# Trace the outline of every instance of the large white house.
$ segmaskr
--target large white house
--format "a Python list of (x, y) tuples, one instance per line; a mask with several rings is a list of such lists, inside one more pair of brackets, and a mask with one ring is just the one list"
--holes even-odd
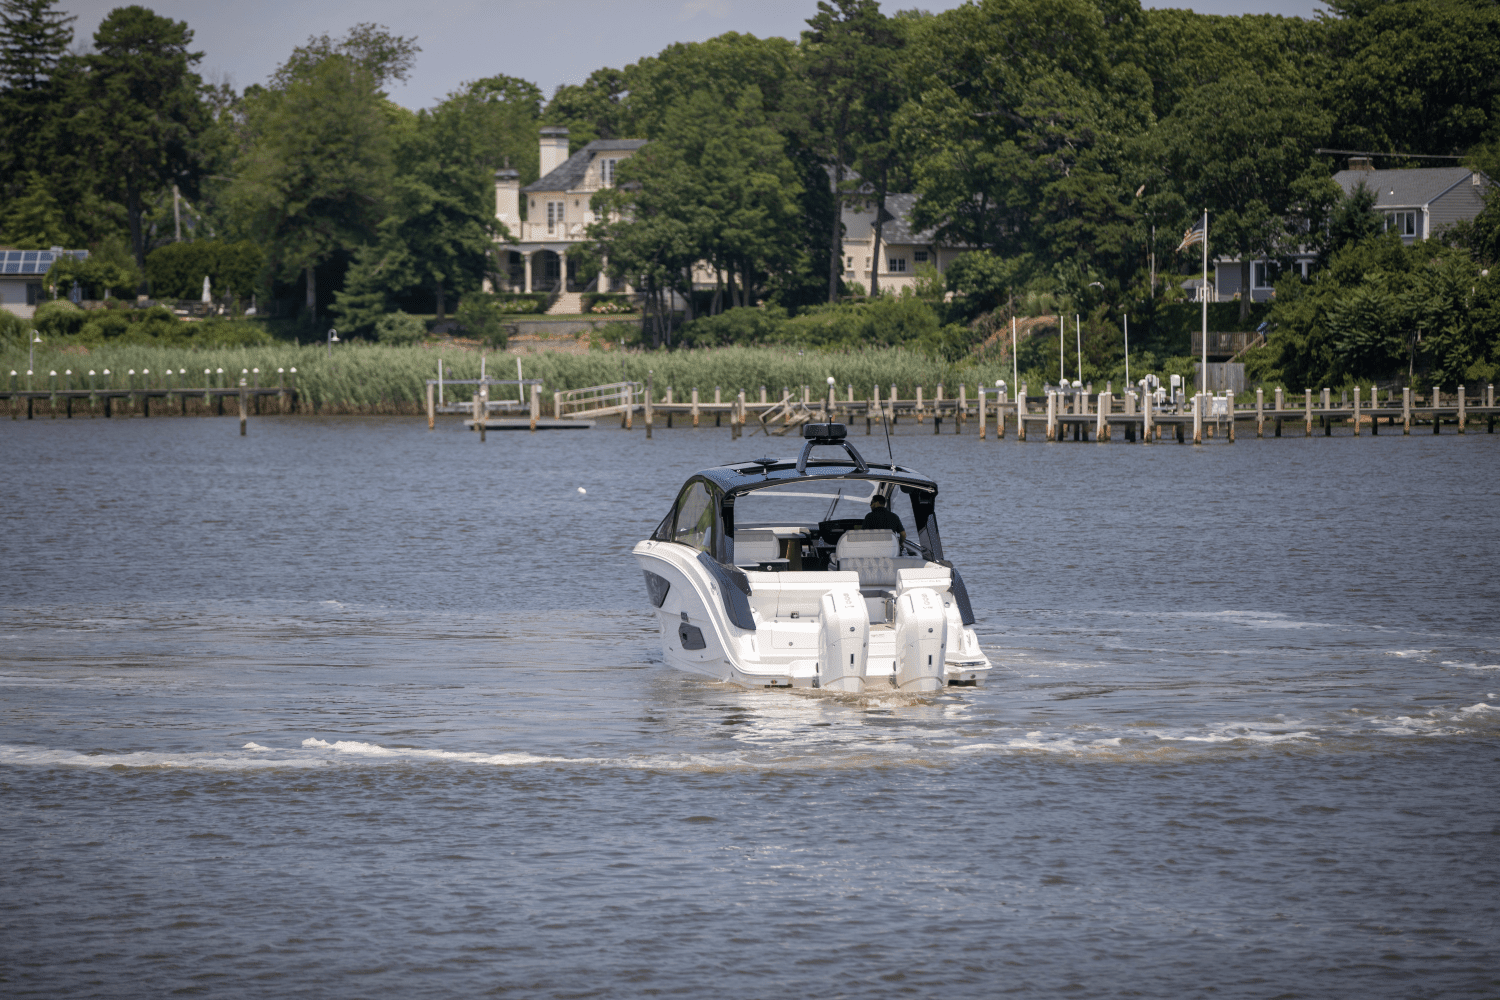
[[(513, 238), (498, 248), (508, 257), (497, 291), (560, 293), (551, 312), (574, 313), (582, 311), (581, 293), (591, 291), (630, 291), (629, 285), (612, 281), (604, 274), (581, 274), (574, 251), (588, 239), (588, 227), (598, 220), (589, 203), (595, 192), (613, 186), (618, 165), (646, 145), (646, 139), (594, 140), (569, 156), (568, 129), (551, 125), (540, 130), (540, 179), (522, 188), (517, 170), (503, 169), (495, 172), (496, 216)], [(915, 230), (909, 219), (917, 195), (899, 193), (887, 195), (885, 220), (878, 246), (875, 237), (876, 208), (872, 205), (844, 208), (844, 279), (870, 289), (872, 271), (878, 270), (881, 291), (913, 288), (918, 268), (929, 263), (941, 271), (966, 248), (937, 243), (931, 230)], [(694, 285), (697, 290), (713, 290), (716, 278), (707, 266), (694, 269)], [(524, 198), (526, 220), (521, 219)]]
[[(587, 227), (597, 220), (589, 201), (597, 191), (613, 186), (618, 165), (646, 144), (645, 140), (595, 140), (569, 156), (568, 130), (563, 127), (543, 127), (540, 138), (540, 179), (522, 188), (516, 170), (496, 171), (496, 215), (515, 240), (499, 248), (509, 255), (509, 267), (502, 284), (506, 291), (562, 293), (553, 312), (581, 312), (580, 292), (609, 290), (609, 279), (602, 273), (585, 283), (580, 281), (577, 257), (569, 254), (588, 239)], [(526, 220), (521, 219), (521, 198), (526, 198)]]

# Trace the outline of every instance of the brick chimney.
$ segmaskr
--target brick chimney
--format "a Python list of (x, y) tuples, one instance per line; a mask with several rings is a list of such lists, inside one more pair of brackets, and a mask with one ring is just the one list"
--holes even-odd
[(512, 238), (520, 239), (519, 188), (519, 172), (512, 169), (495, 170), (495, 211), (497, 219), (510, 230)]
[(1348, 161), (1348, 169), (1351, 171), (1374, 171), (1373, 160), (1369, 157), (1350, 157)]
[(560, 126), (547, 126), (540, 129), (540, 176), (544, 177), (563, 163), (569, 156), (568, 128)]

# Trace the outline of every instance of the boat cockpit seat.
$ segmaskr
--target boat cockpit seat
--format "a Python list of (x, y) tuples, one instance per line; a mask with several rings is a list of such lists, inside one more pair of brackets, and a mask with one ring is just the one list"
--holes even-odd
[(854, 529), (844, 533), (839, 539), (835, 552), (836, 567), (842, 571), (853, 571), (859, 574), (861, 591), (868, 597), (878, 596), (897, 585), (897, 570), (904, 568), (919, 567), (925, 564), (922, 559), (900, 557), (900, 542), (896, 533), (887, 529)]
[(896, 533), (888, 529), (855, 529), (844, 532), (839, 538), (835, 550), (836, 558), (841, 562), (846, 557), (884, 557), (893, 558), (900, 555), (900, 542)]
[(740, 529), (734, 536), (733, 557), (735, 565), (744, 568), (751, 568), (771, 570), (784, 569), (789, 561), (781, 555), (781, 544), (773, 531), (762, 529)]

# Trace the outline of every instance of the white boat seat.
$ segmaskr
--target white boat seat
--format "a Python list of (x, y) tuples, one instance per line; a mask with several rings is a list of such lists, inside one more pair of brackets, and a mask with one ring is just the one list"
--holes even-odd
[(848, 556), (839, 559), (839, 571), (852, 571), (858, 574), (861, 591), (874, 588), (895, 589), (900, 579), (899, 574), (905, 571), (919, 570), (926, 565), (926, 560), (919, 557), (875, 556)]
[(882, 557), (893, 558), (900, 555), (900, 543), (896, 533), (888, 529), (853, 529), (843, 533), (838, 540), (834, 554), (842, 568), (844, 557)]
[(764, 529), (742, 529), (734, 535), (734, 564), (743, 567), (758, 567), (762, 566), (783, 567), (789, 562), (781, 554), (781, 543), (772, 531)]

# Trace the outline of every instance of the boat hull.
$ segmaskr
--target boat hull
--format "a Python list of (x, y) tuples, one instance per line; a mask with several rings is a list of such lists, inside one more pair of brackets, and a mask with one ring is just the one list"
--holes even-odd
[(891, 603), (895, 620), (886, 620), (883, 603), (862, 597), (856, 572), (742, 572), (719, 565), (690, 546), (648, 539), (634, 548), (657, 619), (665, 663), (676, 669), (725, 682), (758, 687), (812, 687), (849, 695), (897, 690), (910, 694), (933, 693), (949, 685), (982, 685), (991, 668), (972, 630), (963, 626), (952, 595), (941, 589), (948, 570), (931, 563), (929, 576), (912, 580)]

